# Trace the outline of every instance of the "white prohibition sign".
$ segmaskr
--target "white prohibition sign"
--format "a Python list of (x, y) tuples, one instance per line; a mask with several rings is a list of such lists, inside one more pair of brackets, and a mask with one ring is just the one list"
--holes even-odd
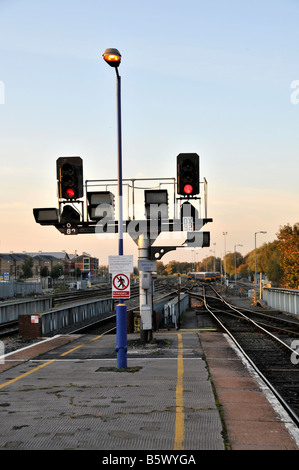
[(125, 290), (129, 287), (130, 281), (127, 275), (123, 274), (116, 274), (113, 278), (113, 285), (116, 290)]

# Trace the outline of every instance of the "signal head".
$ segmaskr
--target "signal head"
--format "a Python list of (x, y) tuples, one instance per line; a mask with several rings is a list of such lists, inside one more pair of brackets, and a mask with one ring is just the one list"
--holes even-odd
[(200, 191), (199, 186), (199, 156), (196, 154), (184, 153), (186, 154), (179, 154), (177, 157), (177, 190), (178, 194), (189, 197), (197, 195)]
[(83, 196), (83, 176), (82, 159), (79, 157), (60, 157), (57, 161), (57, 176), (58, 182), (59, 198), (64, 199), (76, 201), (78, 199)]

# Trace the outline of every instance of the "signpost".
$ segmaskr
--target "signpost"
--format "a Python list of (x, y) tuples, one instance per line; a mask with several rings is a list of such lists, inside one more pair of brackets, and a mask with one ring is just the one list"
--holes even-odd
[(114, 273), (112, 279), (112, 298), (115, 299), (126, 299), (130, 298), (130, 275), (129, 273), (123, 274), (125, 273)]
[(138, 261), (138, 267), (139, 271), (150, 272), (156, 271), (157, 269), (157, 261), (154, 260), (140, 259)]
[(130, 273), (133, 272), (133, 255), (108, 256), (109, 264), (109, 271), (112, 275), (112, 298), (119, 299), (120, 301), (116, 308), (116, 322), (117, 340), (116, 349), (118, 358), (117, 361), (118, 368), (126, 368), (127, 356), (127, 313), (126, 306), (123, 302), (124, 299), (130, 298)]
[(109, 263), (109, 273), (113, 274), (114, 273), (122, 273), (120, 272), (132, 273), (133, 271), (133, 255), (123, 255), (119, 256), (110, 256), (108, 257)]

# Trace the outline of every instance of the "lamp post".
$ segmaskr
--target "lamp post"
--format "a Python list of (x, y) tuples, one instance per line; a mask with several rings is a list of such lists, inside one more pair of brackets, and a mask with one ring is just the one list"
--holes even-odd
[(265, 234), (268, 232), (264, 231), (257, 231), (259, 232), (255, 232), (255, 277), (254, 281), (256, 285), (257, 279), (257, 261), (256, 244), (256, 235), (259, 233)]
[(214, 249), (213, 251), (214, 255), (214, 272), (216, 272), (216, 262), (215, 251), (216, 243), (213, 243)]
[[(112, 67), (115, 68), (117, 83), (117, 129), (118, 151), (118, 199), (119, 203), (118, 232), (119, 236), (118, 241), (118, 252), (119, 256), (123, 256), (123, 212), (122, 189), (122, 141), (121, 118), (121, 79), (118, 70), (121, 60), (121, 55), (117, 49), (111, 48), (104, 51), (103, 56), (104, 60)], [(117, 362), (117, 369), (127, 368), (127, 312), (126, 305), (123, 303), (123, 299), (119, 299), (119, 303), (116, 307), (116, 340)]]
[(227, 232), (223, 232), (224, 238), (224, 243), (225, 259), (225, 267), (224, 265), (225, 269), (224, 280), (225, 286), (226, 284), (226, 235), (229, 233)]
[(236, 244), (238, 245), (234, 245), (234, 254), (235, 270), (235, 286), (236, 284), (236, 247), (239, 246), (244, 246), (241, 244)]

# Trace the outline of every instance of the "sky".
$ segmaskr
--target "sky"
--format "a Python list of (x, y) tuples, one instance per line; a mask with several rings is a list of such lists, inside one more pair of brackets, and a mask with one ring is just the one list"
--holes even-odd
[[(299, 222), (298, 205), (299, 145), (299, 0), (204, 1), (200, 0), (116, 0), (112, 3), (106, 0), (0, 0), (0, 215), (1, 219), (0, 252), (45, 251), (87, 252), (99, 258), (101, 264), (107, 264), (109, 255), (117, 255), (117, 235), (112, 239), (91, 235), (64, 236), (53, 227), (38, 226), (33, 217), (33, 207), (58, 207), (56, 173), (56, 160), (62, 156), (82, 156), (84, 167), (84, 180), (117, 179), (116, 79), (114, 70), (104, 62), (102, 55), (106, 48), (117, 48), (123, 57), (119, 70), (121, 78), (123, 178), (176, 178), (176, 158), (178, 154), (191, 152), (200, 155), (200, 179), (208, 181), (207, 215), (214, 220), (202, 229), (210, 232), (211, 246), (194, 250), (182, 248), (170, 252), (162, 258), (164, 264), (173, 259), (184, 261), (200, 260), (213, 254), (223, 257), (225, 251), (239, 251), (243, 256), (254, 248), (255, 232), (268, 231), (256, 235), (257, 245), (275, 240), (280, 226)], [(123, 253), (137, 255), (136, 244), (126, 236)], [(172, 240), (163, 244), (182, 244)]]

